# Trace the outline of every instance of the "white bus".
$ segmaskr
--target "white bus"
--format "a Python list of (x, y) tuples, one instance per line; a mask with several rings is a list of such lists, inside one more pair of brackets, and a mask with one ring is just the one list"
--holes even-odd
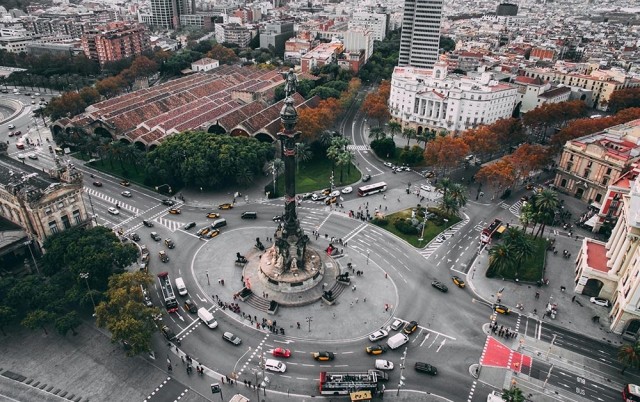
[(387, 188), (387, 184), (384, 182), (380, 182), (372, 184), (363, 186), (358, 188), (358, 196), (366, 196), (380, 192), (384, 192)]

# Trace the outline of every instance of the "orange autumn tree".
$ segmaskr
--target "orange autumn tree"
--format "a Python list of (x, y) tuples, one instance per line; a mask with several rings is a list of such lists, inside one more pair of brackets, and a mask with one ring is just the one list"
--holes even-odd
[(529, 177), (529, 174), (533, 171), (541, 169), (551, 162), (549, 148), (538, 144), (524, 144), (519, 147), (510, 155), (504, 158), (510, 162), (513, 168), (515, 177), (517, 179), (524, 180)]
[(436, 138), (429, 143), (429, 145), (423, 155), (428, 164), (441, 169), (444, 171), (456, 167), (464, 158), (469, 152), (469, 147), (462, 138), (458, 137), (440, 136), (436, 136)]
[(507, 158), (503, 158), (494, 163), (483, 166), (475, 175), (475, 180), (483, 184), (492, 186), (497, 189), (510, 187), (515, 183), (516, 177), (515, 169), (511, 161)]
[(342, 108), (339, 100), (335, 98), (329, 98), (325, 100), (321, 100), (315, 108), (301, 108), (298, 112), (298, 118), (297, 129), (302, 132), (301, 138), (303, 142), (309, 144), (319, 139), (321, 133), (333, 125)]
[(524, 128), (520, 119), (512, 118), (507, 118), (503, 119), (499, 119), (488, 127), (496, 134), (500, 147), (504, 148), (519, 144), (525, 141), (526, 139)]
[(468, 145), (470, 151), (476, 155), (485, 157), (490, 155), (499, 150), (501, 144), (499, 143), (497, 134), (486, 125), (483, 125), (475, 129), (470, 129), (463, 132), (462, 137), (463, 141)]
[(382, 81), (376, 92), (372, 92), (367, 95), (364, 100), (361, 107), (367, 117), (376, 120), (379, 126), (382, 126), (383, 122), (389, 119), (390, 116), (387, 105), (390, 94), (390, 82), (386, 81)]

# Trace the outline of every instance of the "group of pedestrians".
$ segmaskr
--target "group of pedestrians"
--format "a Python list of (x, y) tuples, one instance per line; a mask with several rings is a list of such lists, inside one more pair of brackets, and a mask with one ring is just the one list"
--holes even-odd
[(496, 335), (496, 334), (501, 337), (508, 338), (516, 338), (518, 334), (515, 330), (514, 332), (511, 328), (506, 328), (502, 325), (500, 325), (498, 329), (498, 323), (495, 321), (490, 324), (490, 329), (493, 334)]

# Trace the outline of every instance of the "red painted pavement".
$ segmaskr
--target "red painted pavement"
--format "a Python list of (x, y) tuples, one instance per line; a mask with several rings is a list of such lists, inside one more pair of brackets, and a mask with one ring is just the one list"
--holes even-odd
[(488, 341), (485, 348), (485, 352), (481, 360), (480, 364), (484, 366), (507, 368), (510, 368), (511, 370), (520, 372), (523, 366), (530, 367), (532, 362), (531, 357), (512, 350), (494, 338), (492, 337), (488, 337)]

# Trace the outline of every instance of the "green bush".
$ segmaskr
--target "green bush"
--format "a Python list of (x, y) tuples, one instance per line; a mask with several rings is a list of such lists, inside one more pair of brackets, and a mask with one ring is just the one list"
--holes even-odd
[(387, 226), (389, 222), (387, 219), (383, 218), (375, 218), (371, 220), (371, 224), (372, 223), (379, 226)]
[(423, 150), (420, 146), (415, 145), (410, 148), (405, 146), (400, 153), (399, 158), (400, 161), (409, 165), (414, 165), (419, 164), (424, 161)]
[(397, 230), (404, 234), (412, 235), (413, 234), (418, 234), (418, 229), (414, 226), (411, 224), (409, 219), (403, 219), (399, 218), (394, 221), (394, 225)]
[(372, 141), (370, 145), (372, 149), (379, 157), (384, 158), (394, 158), (395, 156), (396, 148), (395, 143), (392, 138), (386, 138)]

